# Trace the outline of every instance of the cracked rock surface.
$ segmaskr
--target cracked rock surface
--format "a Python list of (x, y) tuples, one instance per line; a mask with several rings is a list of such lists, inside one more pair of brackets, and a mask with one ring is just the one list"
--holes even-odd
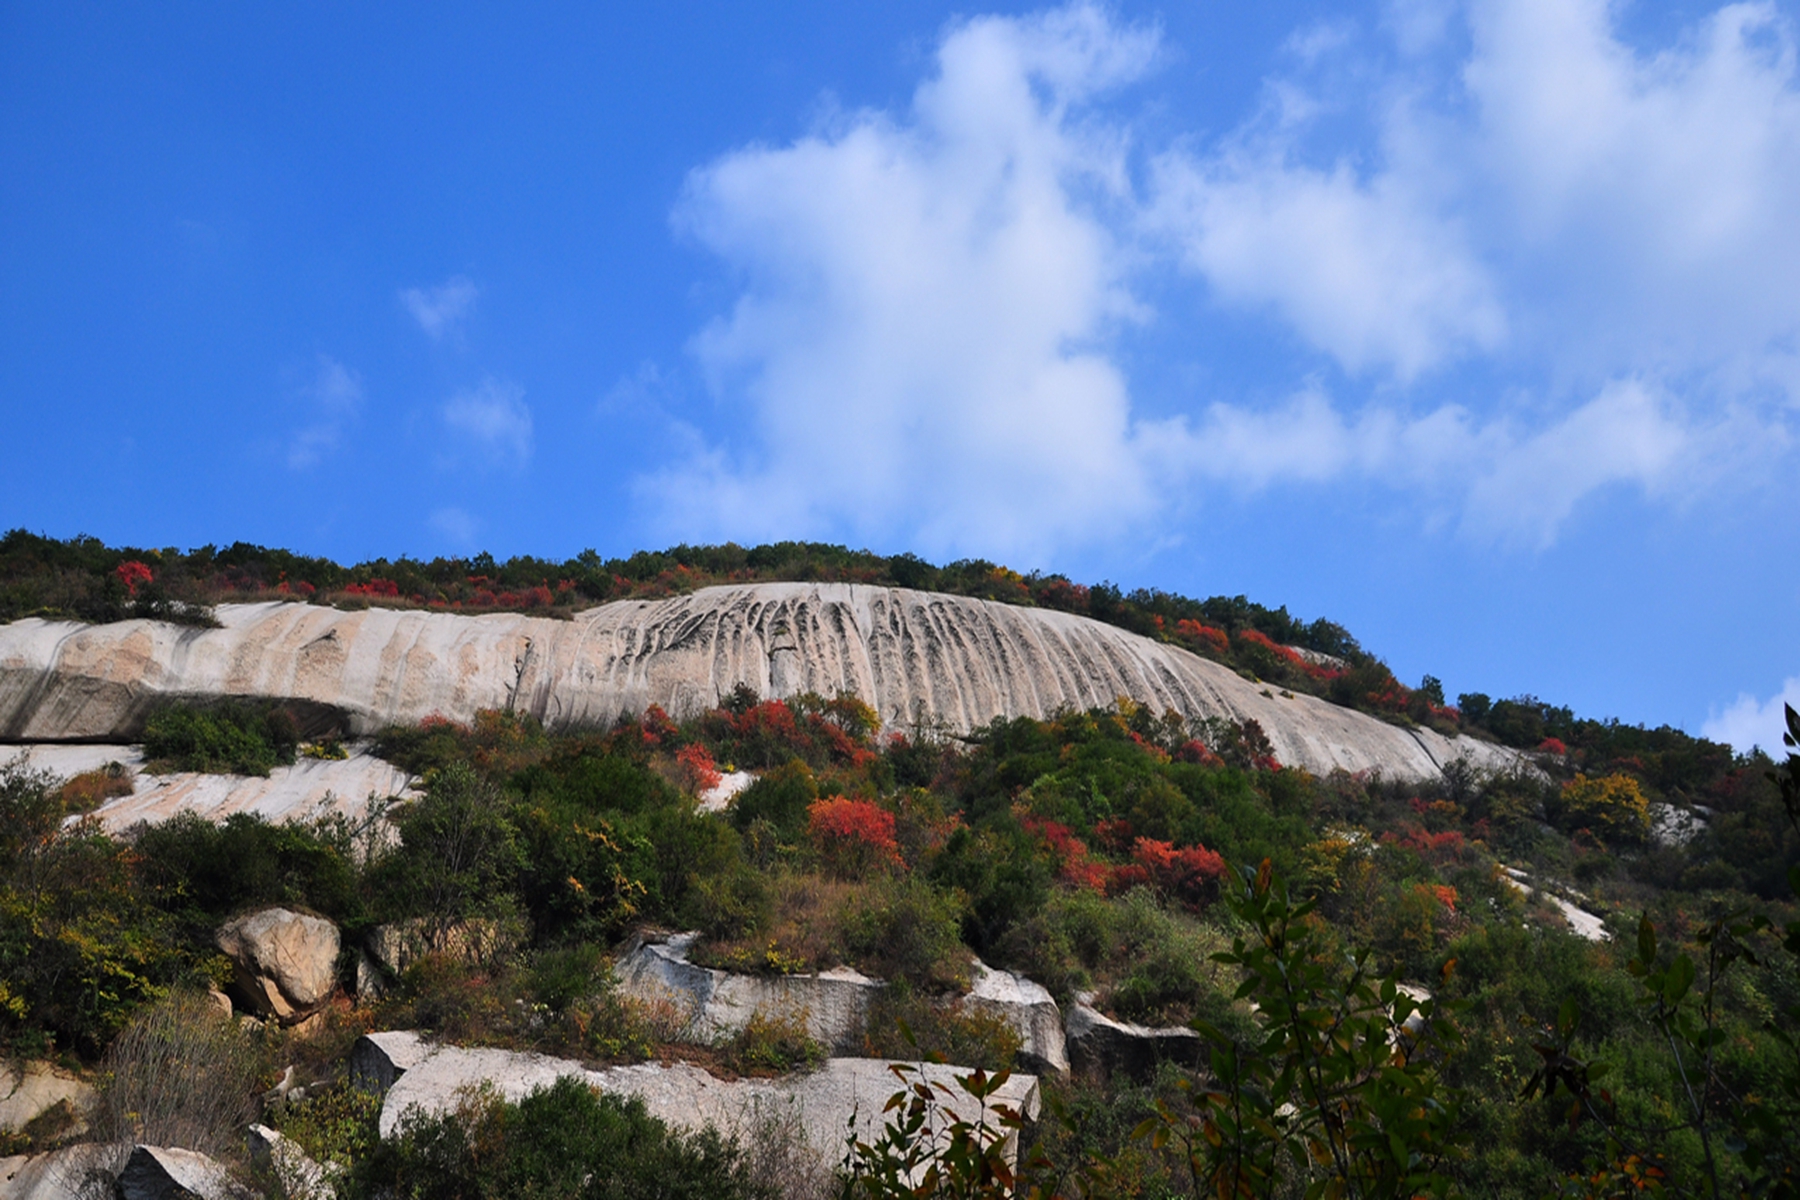
[(1513, 766), (1519, 756), (1487, 743), (1399, 727), (1303, 694), (1287, 696), (1188, 651), (1072, 614), (905, 589), (838, 583), (771, 583), (704, 588), (684, 596), (607, 604), (561, 620), (517, 614), (466, 615), (376, 608), (352, 612), (292, 602), (217, 606), (218, 630), (137, 620), (94, 626), (29, 618), (0, 626), (0, 740), (132, 740), (155, 705), (170, 698), (261, 697), (284, 700), (318, 723), (336, 722), (358, 735), (437, 714), (463, 722), (485, 707), (526, 712), (553, 728), (604, 724), (657, 703), (678, 719), (715, 705), (741, 683), (764, 696), (853, 693), (874, 707), (891, 730), (925, 721), (963, 732), (995, 719), (1111, 705), (1120, 696), (1185, 715), (1259, 721), (1281, 762), (1316, 772), (1378, 770), (1393, 778), (1428, 779), (1458, 757), (1490, 770)]

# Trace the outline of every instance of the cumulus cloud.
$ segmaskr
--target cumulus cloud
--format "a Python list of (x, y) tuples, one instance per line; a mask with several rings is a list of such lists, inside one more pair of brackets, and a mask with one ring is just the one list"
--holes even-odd
[(1742, 694), (1722, 712), (1712, 714), (1702, 727), (1702, 736), (1732, 746), (1735, 750), (1746, 753), (1757, 746), (1778, 759), (1786, 754), (1782, 736), (1786, 733), (1785, 706), (1791, 705), (1800, 711), (1800, 676), (1786, 679), (1780, 692), (1764, 702), (1749, 694)]
[(288, 466), (299, 471), (314, 466), (339, 443), (344, 429), (357, 413), (363, 398), (362, 382), (358, 373), (332, 358), (321, 354), (317, 359), (312, 378), (298, 389), (299, 398), (309, 411), (309, 421), (293, 436), (288, 447)]
[(517, 384), (488, 378), (477, 387), (459, 392), (443, 407), (441, 415), (447, 427), (473, 448), (483, 462), (489, 465), (522, 467), (530, 460), (533, 447), (533, 421), (531, 411), (524, 401), (524, 389)]
[(1150, 227), (1172, 239), (1187, 266), (1204, 276), (1222, 302), (1270, 310), (1353, 373), (1384, 366), (1406, 380), (1465, 350), (1491, 350), (1503, 343), (1508, 323), (1495, 284), (1455, 220), (1437, 210), (1422, 181), (1394, 171), (1366, 180), (1344, 160), (1322, 168), (1293, 161), (1286, 135), (1240, 139), (1206, 160), (1182, 152), (1163, 155), (1155, 165)]
[[(1734, 476), (1733, 465), (1783, 446), (1800, 390), (1800, 97), (1794, 29), (1768, 2), (1725, 5), (1658, 50), (1628, 44), (1608, 0), (1390, 0), (1379, 22), (1329, 21), (1295, 31), (1257, 112), (1235, 129), (1146, 146), (1113, 99), (1159, 59), (1159, 35), (1082, 4), (1026, 17), (969, 19), (945, 30), (932, 71), (903, 110), (851, 113), (788, 145), (743, 147), (689, 177), (675, 224), (731, 268), (739, 289), (728, 311), (696, 335), (690, 349), (738, 433), (689, 437), (682, 465), (641, 481), (643, 490), (683, 534), (756, 536), (845, 527), (867, 538), (898, 532), (926, 550), (1024, 551), (1143, 528), (1195, 494), (1377, 480), (1417, 498), (1467, 536), (1531, 549), (1548, 545), (1589, 495), (1627, 487), (1656, 502), (1682, 501)], [(1137, 324), (1225, 321), (1259, 339), (1262, 401), (1226, 393), (1159, 398), (1156, 421), (1135, 408), (1122, 332)], [(1199, 280), (1203, 305), (1169, 288), (1169, 279)]]
[(862, 112), (788, 146), (745, 148), (693, 173), (677, 215), (678, 227), (740, 271), (748, 283), (731, 310), (697, 336), (692, 349), (720, 396), (748, 407), (756, 434), (751, 447), (696, 447), (685, 467), (646, 481), (646, 488), (684, 528), (754, 535), (843, 523), (868, 536), (899, 523), (925, 548), (1024, 547), (1088, 535), (1151, 508), (1142, 434), (1131, 415), (1123, 373), (1106, 349), (1108, 330), (1136, 313), (1107, 206), (1126, 203), (1124, 148), (1117, 130), (1081, 119), (1090, 99), (1142, 74), (1158, 49), (1154, 31), (1117, 26), (1095, 8), (1077, 7), (1019, 20), (984, 18), (952, 26), (939, 46), (936, 69), (902, 115)]
[(475, 283), (458, 274), (437, 287), (402, 289), (400, 299), (424, 332), (434, 340), (442, 339), (465, 316), (470, 312), (479, 293)]

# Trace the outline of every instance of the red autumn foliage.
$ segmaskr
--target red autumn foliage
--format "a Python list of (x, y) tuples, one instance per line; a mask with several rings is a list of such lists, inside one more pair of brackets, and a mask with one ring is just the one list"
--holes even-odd
[(1139, 837), (1132, 845), (1133, 862), (1114, 869), (1106, 887), (1109, 894), (1120, 894), (1135, 886), (1150, 885), (1193, 908), (1200, 908), (1214, 896), (1217, 882), (1225, 874), (1225, 864), (1221, 855), (1202, 846), (1177, 848), (1169, 842)]
[(808, 807), (809, 835), (815, 848), (840, 874), (856, 875), (872, 868), (901, 867), (903, 863), (896, 838), (894, 814), (867, 800), (833, 796), (812, 802)]
[(398, 585), (395, 581), (376, 578), (365, 584), (350, 583), (343, 589), (347, 594), (357, 596), (396, 598), (401, 594)]
[(1095, 826), (1094, 835), (1099, 844), (1113, 854), (1123, 855), (1128, 852), (1135, 839), (1135, 834), (1129, 820), (1123, 817), (1102, 819)]
[(1459, 830), (1450, 830), (1435, 834), (1418, 826), (1409, 826), (1398, 832), (1390, 831), (1382, 835), (1381, 841), (1414, 851), (1429, 862), (1439, 866), (1464, 859), (1466, 848), (1464, 836)]
[(712, 757), (703, 746), (696, 743), (682, 747), (676, 754), (677, 771), (680, 787), (691, 793), (702, 793), (718, 787), (723, 779)]
[(1567, 754), (1567, 745), (1562, 741), (1554, 737), (1547, 737), (1536, 747), (1539, 752), (1563, 756)]
[(1025, 814), (1020, 819), (1027, 831), (1042, 840), (1056, 866), (1058, 879), (1075, 886), (1102, 893), (1106, 891), (1110, 872), (1105, 864), (1092, 858), (1085, 843), (1064, 824)]
[(1178, 748), (1173, 757), (1178, 761), (1213, 767), (1222, 766), (1223, 760), (1198, 739), (1191, 739)]
[(1224, 630), (1190, 619), (1182, 619), (1177, 622), (1176, 629), (1178, 635), (1182, 635), (1198, 649), (1222, 655), (1229, 655), (1229, 638)]
[(116, 576), (127, 589), (128, 596), (135, 596), (139, 587), (152, 581), (153, 576), (149, 567), (140, 561), (130, 560), (119, 564), (115, 571)]

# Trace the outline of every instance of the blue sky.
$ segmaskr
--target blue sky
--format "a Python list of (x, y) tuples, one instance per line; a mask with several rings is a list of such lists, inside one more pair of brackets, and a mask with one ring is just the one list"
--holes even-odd
[(812, 538), (1203, 594), (1235, 593), (1343, 622), (1409, 682), (1431, 671), (1451, 692), (1533, 693), (1582, 711), (1772, 744), (1781, 695), (1800, 700), (1800, 512), (1793, 427), (1800, 398), (1800, 13), (1794, 4), (1611, 4), (1585, 0), (1397, 0), (1384, 4), (948, 8), (935, 5), (432, 6), (0, 4), (0, 525), (155, 546), (246, 540), (334, 556), (622, 552), (685, 540)]

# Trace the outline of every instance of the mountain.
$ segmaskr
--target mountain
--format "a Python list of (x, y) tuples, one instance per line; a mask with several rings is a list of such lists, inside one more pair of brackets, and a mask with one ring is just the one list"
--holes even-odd
[(601, 604), (563, 620), (512, 613), (480, 615), (380, 608), (349, 611), (301, 603), (219, 604), (214, 629), (136, 619), (96, 625), (30, 618), (0, 626), (0, 737), (18, 742), (132, 740), (156, 705), (168, 700), (238, 697), (278, 700), (292, 707), (311, 730), (363, 734), (437, 715), (462, 722), (488, 707), (532, 715), (553, 731), (603, 726), (657, 704), (679, 721), (716, 705), (741, 686), (765, 697), (853, 694), (873, 708), (892, 732), (924, 724), (964, 733), (1003, 717), (1037, 717), (1110, 705), (1122, 697), (1160, 712), (1260, 725), (1278, 761), (1323, 775), (1338, 768), (1410, 780), (1435, 778), (1457, 758), (1491, 771), (1521, 763), (1519, 754), (1484, 741), (1396, 724), (1257, 680), (1185, 649), (1075, 614), (902, 588), (839, 583), (760, 583), (702, 588), (687, 595)]

